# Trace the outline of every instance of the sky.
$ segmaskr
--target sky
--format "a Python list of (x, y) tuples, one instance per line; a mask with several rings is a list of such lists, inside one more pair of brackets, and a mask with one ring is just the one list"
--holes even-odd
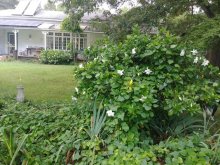
[[(105, 3), (101, 6), (100, 5), (100, 9), (103, 9), (108, 10), (111, 8)], [(43, 9), (45, 4), (46, 4), (48, 0), (41, 0), (41, 5)], [(126, 3), (122, 6), (121, 7), (121, 8), (125, 7), (125, 6), (129, 9), (131, 6), (127, 3)], [(133, 3), (136, 7), (138, 5), (137, 0), (132, 0)], [(113, 14), (115, 11), (114, 10), (110, 10)]]

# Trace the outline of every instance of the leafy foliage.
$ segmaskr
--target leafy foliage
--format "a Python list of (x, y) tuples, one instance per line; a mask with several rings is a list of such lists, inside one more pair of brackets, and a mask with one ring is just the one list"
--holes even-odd
[(54, 2), (48, 1), (44, 6), (44, 10), (55, 11), (56, 11), (56, 6)]
[(43, 50), (40, 55), (39, 58), (42, 63), (47, 64), (67, 64), (71, 61), (70, 60), (72, 57), (71, 53), (62, 51), (63, 50)]
[(175, 137), (184, 136), (193, 132), (193, 131), (197, 131), (198, 132), (203, 129), (203, 126), (197, 123), (201, 123), (201, 120), (196, 119), (195, 117), (191, 117), (189, 114), (185, 114), (180, 116), (168, 116), (162, 112), (160, 112), (160, 115), (157, 115), (152, 118), (149, 123), (150, 131), (151, 131), (151, 135), (154, 139), (158, 139), (158, 141), (163, 141), (171, 137)]
[[(200, 103), (204, 102), (211, 105), (215, 103), (218, 97), (217, 93), (219, 82), (218, 68), (213, 67), (209, 64), (203, 66), (205, 58), (191, 53), (191, 49), (187, 48), (183, 45), (176, 45), (177, 38), (172, 36), (167, 32), (165, 36), (163, 31), (153, 37), (147, 34), (142, 34), (135, 26), (133, 35), (128, 35), (123, 44), (117, 45), (108, 41), (104, 41), (104, 46), (100, 47), (99, 43), (97, 47), (93, 46), (84, 53), (90, 57), (90, 61), (81, 65), (75, 72), (75, 76), (79, 83), (79, 96), (75, 92), (75, 98), (80, 96), (89, 98), (93, 97), (94, 93), (100, 93), (98, 95), (106, 98), (104, 103), (107, 108), (116, 112), (115, 122), (121, 120), (120, 125), (126, 133), (132, 125), (141, 125), (148, 122), (152, 117), (160, 111), (165, 111), (170, 115), (179, 114), (184, 112), (188, 112), (192, 115), (201, 111)], [(184, 56), (180, 55), (184, 49)], [(197, 63), (194, 62), (197, 57)]]
[(199, 24), (201, 25), (197, 26), (196, 26), (190, 29), (186, 35), (183, 39), (188, 42), (200, 48), (200, 49), (207, 50), (209, 49), (218, 47), (220, 41), (220, 37), (219, 34), (220, 30), (219, 25), (220, 15), (217, 15), (213, 18), (207, 19), (207, 20)]
[[(90, 123), (90, 117), (89, 113), (84, 113), (84, 117), (78, 116), (81, 112), (87, 109), (87, 106), (82, 106), (76, 103), (72, 104), (66, 103), (56, 103), (50, 104), (46, 103), (42, 103), (38, 105), (35, 105), (29, 102), (25, 103), (16, 103), (12, 100), (7, 100), (5, 108), (0, 111), (0, 129), (7, 128), (9, 129), (14, 126), (13, 133), (9, 135), (14, 138), (14, 145), (16, 139), (22, 139), (26, 134), (30, 134), (26, 139), (25, 143), (23, 143), (22, 148), (19, 153), (19, 159), (15, 159), (17, 164), (21, 163), (24, 159), (28, 160), (30, 164), (42, 165), (45, 164), (54, 164), (56, 159), (58, 164), (64, 164), (65, 158), (68, 150), (73, 147), (77, 139), (81, 139), (88, 138), (87, 134), (83, 132), (79, 135), (78, 134), (79, 129)], [(8, 154), (7, 149), (4, 141), (0, 140), (0, 153)], [(0, 139), (3, 139), (3, 134), (0, 134)], [(0, 157), (0, 162), (4, 162), (1, 156)], [(60, 152), (59, 151), (60, 145), (63, 146)], [(59, 155), (57, 159), (57, 157), (58, 151)], [(16, 147), (12, 150), (15, 151)]]
[(0, 2), (0, 10), (3, 9), (13, 9), (16, 7), (14, 6), (18, 4), (18, 0), (4, 0)]
[(61, 29), (64, 30), (74, 33), (80, 33), (82, 32), (82, 28), (81, 30), (79, 23), (76, 21), (75, 20), (73, 17), (72, 19), (73, 15), (72, 17), (68, 17), (64, 19), (64, 20), (61, 24)]

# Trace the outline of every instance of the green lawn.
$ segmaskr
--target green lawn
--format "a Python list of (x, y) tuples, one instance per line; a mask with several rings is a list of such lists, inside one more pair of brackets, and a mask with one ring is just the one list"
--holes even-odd
[(0, 97), (10, 96), (15, 98), (17, 94), (17, 85), (24, 85), (24, 92), (26, 100), (35, 101), (54, 101), (71, 100), (72, 95), (75, 90), (76, 83), (73, 75), (74, 66), (68, 65), (45, 65), (36, 63), (19, 62), (0, 62)]

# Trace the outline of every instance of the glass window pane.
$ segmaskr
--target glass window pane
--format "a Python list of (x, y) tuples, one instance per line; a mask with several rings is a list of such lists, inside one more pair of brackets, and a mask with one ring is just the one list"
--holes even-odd
[(63, 38), (59, 37), (59, 49), (62, 49), (62, 39)]
[(70, 36), (70, 33), (63, 33), (63, 36)]
[(62, 33), (55, 33), (55, 36), (62, 36)]
[(53, 37), (47, 37), (47, 48), (52, 49), (53, 49)]
[(58, 37), (55, 37), (55, 49), (58, 49)]
[(66, 38), (63, 38), (63, 49), (66, 50), (66, 46), (67, 42), (66, 44)]

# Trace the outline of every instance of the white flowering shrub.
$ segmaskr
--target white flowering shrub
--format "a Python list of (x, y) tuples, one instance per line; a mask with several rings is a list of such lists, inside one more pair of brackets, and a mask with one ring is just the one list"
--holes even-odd
[(70, 53), (71, 52), (65, 52), (61, 50), (43, 50), (40, 55), (39, 58), (41, 63), (48, 64), (67, 64), (69, 63), (72, 56)]
[(128, 131), (132, 126), (146, 124), (158, 111), (164, 111), (171, 115), (186, 112), (193, 114), (201, 111), (200, 104), (204, 103), (207, 105), (215, 104), (218, 99), (217, 91), (219, 87), (219, 71), (217, 67), (213, 67), (204, 57), (199, 55), (198, 51), (187, 47), (186, 45), (176, 45), (177, 38), (167, 33), (164, 36), (164, 31), (160, 31), (160, 33), (154, 36), (141, 33), (138, 27), (134, 27), (134, 33), (127, 36), (127, 38), (123, 43), (117, 44), (112, 43), (107, 40), (103, 41), (103, 45), (93, 46), (85, 51), (86, 56), (90, 57), (89, 61), (80, 65), (75, 71), (75, 77), (78, 81), (77, 91), (73, 96), (77, 98), (82, 97), (90, 99), (94, 97), (95, 93), (99, 93), (100, 98), (105, 98), (104, 105), (110, 110), (115, 113), (111, 123), (116, 124), (120, 124), (123, 131)]

